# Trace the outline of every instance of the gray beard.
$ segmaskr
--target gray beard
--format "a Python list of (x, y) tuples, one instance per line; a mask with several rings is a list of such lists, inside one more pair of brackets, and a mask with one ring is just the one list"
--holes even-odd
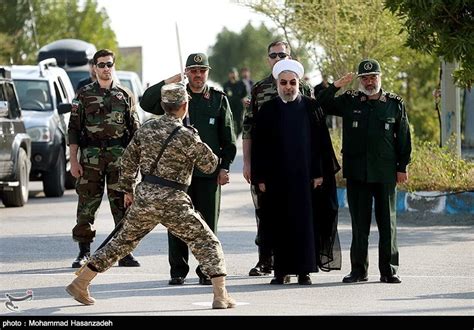
[(379, 82), (377, 82), (376, 88), (374, 90), (370, 91), (369, 91), (363, 86), (361, 82), (359, 82), (359, 85), (358, 90), (363, 93), (367, 95), (367, 96), (371, 96), (376, 94), (379, 93), (379, 92), (381, 88), (381, 83)]

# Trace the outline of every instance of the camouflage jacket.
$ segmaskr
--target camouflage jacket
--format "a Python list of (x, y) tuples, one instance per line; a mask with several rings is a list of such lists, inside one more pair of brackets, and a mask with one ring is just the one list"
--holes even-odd
[[(119, 191), (132, 193), (136, 175), (139, 169), (143, 175), (151, 175), (158, 176), (165, 179), (190, 186), (193, 169), (195, 164), (203, 173), (212, 173), (217, 167), (218, 159), (206, 143), (201, 141), (196, 129), (189, 127), (184, 127), (181, 120), (165, 113), (161, 118), (147, 121), (136, 133), (130, 143), (125, 150), (121, 160), (121, 172), (119, 182)], [(156, 160), (164, 142), (174, 129), (179, 126), (181, 126), (177, 133), (173, 136), (156, 165)]]
[[(277, 88), (275, 80), (271, 74), (269, 76), (260, 81), (255, 84), (251, 91), (251, 97), (250, 104), (247, 108), (246, 106), (243, 124), (243, 128), (242, 139), (251, 139), (251, 133), (255, 123), (256, 114), (261, 107), (263, 103), (270, 100), (278, 95)], [(307, 83), (300, 79), (300, 93), (309, 97), (313, 97), (313, 89)]]
[(139, 120), (135, 108), (135, 101), (132, 92), (125, 88), (114, 83), (109, 90), (101, 88), (98, 82), (94, 82), (81, 88), (73, 102), (68, 131), (69, 144), (77, 144), (83, 147), (87, 147), (87, 141), (104, 141), (124, 138), (125, 141), (123, 146), (125, 146), (139, 127)]

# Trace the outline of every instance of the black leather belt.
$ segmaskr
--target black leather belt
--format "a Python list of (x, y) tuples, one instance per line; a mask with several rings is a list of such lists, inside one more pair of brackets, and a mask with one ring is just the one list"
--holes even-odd
[(121, 138), (115, 138), (117, 139), (99, 140), (88, 140), (86, 144), (86, 147), (99, 147), (103, 148), (115, 146), (122, 146), (123, 144), (123, 139)]
[(157, 184), (168, 187), (174, 188), (181, 191), (186, 192), (187, 192), (189, 186), (173, 181), (168, 180), (160, 177), (159, 176), (149, 175), (143, 175), (142, 180), (142, 181), (150, 183)]

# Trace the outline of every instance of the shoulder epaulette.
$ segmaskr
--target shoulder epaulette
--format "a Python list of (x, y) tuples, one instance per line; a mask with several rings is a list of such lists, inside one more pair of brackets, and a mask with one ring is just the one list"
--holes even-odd
[(133, 92), (128, 88), (122, 85), (117, 85), (116, 87), (123, 92), (129, 97), (133, 96)]
[(195, 127), (191, 126), (182, 126), (187, 129), (192, 133), (195, 134), (199, 133), (198, 132), (198, 131)]
[(227, 95), (224, 91), (211, 86), (210, 89), (211, 90), (218, 93), (225, 95)]
[(349, 90), (347, 90), (343, 93), (349, 95), (353, 97), (357, 97), (359, 95), (359, 91), (351, 89)]
[(398, 95), (394, 93), (389, 92), (389, 93), (386, 94), (387, 97), (393, 99), (394, 99), (400, 102), (403, 102), (403, 99)]

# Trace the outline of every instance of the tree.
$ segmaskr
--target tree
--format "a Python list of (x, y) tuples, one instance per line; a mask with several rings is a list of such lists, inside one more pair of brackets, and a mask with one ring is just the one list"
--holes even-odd
[[(437, 85), (438, 64), (434, 56), (419, 53), (404, 46), (407, 37), (406, 32), (399, 33), (403, 26), (398, 18), (386, 9), (384, 1), (380, 0), (367, 1), (359, 0), (259, 0), (240, 2), (247, 6), (270, 17), (290, 41), (298, 40), (300, 47), (310, 50), (313, 62), (318, 69), (333, 78), (337, 78), (348, 72), (357, 70), (357, 66), (361, 59), (370, 57), (375, 58), (381, 63), (383, 74), (383, 88), (399, 93), (404, 99), (408, 109), (411, 123), (414, 124), (416, 134), (425, 139), (436, 140), (439, 130), (438, 121), (431, 92)], [(357, 87), (355, 81), (353, 87)]]
[(408, 33), (408, 37), (406, 43), (409, 47), (419, 50), (423, 52), (441, 57), (447, 62), (458, 61), (459, 67), (454, 73), (453, 76), (457, 85), (461, 87), (470, 88), (474, 81), (474, 8), (472, 0), (423, 0), (419, 1), (405, 0), (386, 0), (386, 5), (389, 10), (399, 16), (404, 22), (404, 28)]
[(257, 29), (249, 22), (240, 33), (233, 32), (224, 27), (222, 31), (217, 36), (216, 42), (209, 50), (209, 60), (212, 68), (211, 75), (212, 79), (222, 84), (228, 80), (228, 72), (233, 67), (239, 69), (243, 67), (249, 67), (251, 71), (254, 80), (259, 80), (268, 75), (269, 70), (266, 61), (266, 50), (269, 43), (278, 37), (275, 32), (269, 29), (262, 23)]
[[(29, 64), (36, 63), (37, 53), (39, 47), (58, 39), (70, 38), (81, 39), (94, 44), (99, 48), (108, 48), (116, 52), (118, 48), (115, 34), (110, 26), (110, 21), (105, 9), (98, 10), (97, 0), (85, 0), (81, 5), (76, 1), (34, 0), (12, 0), (0, 2), (1, 13), (0, 18), (0, 34), (5, 34), (14, 40), (12, 51), (5, 51), (6, 47), (2, 42), (0, 56), (6, 52), (15, 64)], [(31, 11), (29, 5), (31, 2)]]

